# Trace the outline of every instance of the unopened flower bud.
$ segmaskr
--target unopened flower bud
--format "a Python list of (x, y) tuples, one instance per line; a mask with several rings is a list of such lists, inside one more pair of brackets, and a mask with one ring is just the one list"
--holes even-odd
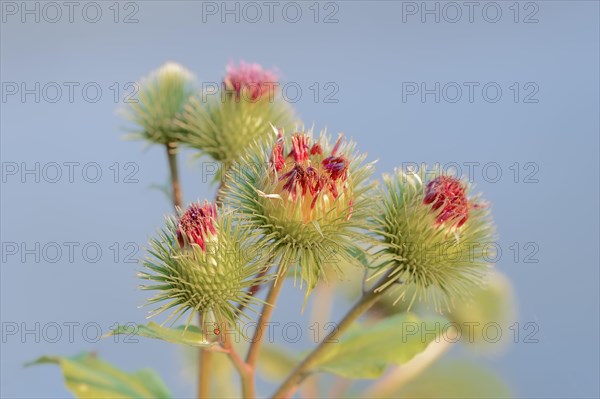
[[(198, 312), (205, 314), (211, 313), (221, 321), (234, 323), (241, 314), (237, 309), (238, 304), (244, 304), (246, 308), (252, 308), (256, 303), (256, 299), (248, 295), (248, 290), (252, 287), (264, 283), (269, 277), (259, 271), (264, 270), (265, 260), (262, 256), (254, 256), (263, 252), (254, 234), (235, 223), (232, 213), (205, 201), (204, 205), (197, 203), (191, 204), (178, 220), (171, 218), (167, 218), (167, 226), (151, 243), (150, 256), (143, 263), (147, 270), (140, 273), (140, 277), (153, 283), (142, 287), (144, 289), (157, 291), (157, 295), (149, 300), (149, 304), (164, 302), (151, 315), (156, 315), (168, 310), (172, 311), (170, 318), (179, 316), (189, 310), (193, 310), (192, 315)], [(250, 254), (243, 251), (251, 246), (258, 252)]]
[(386, 273), (390, 277), (378, 289), (383, 289), (396, 284), (398, 293), (396, 301), (408, 299), (410, 307), (416, 299), (432, 301), (436, 309), (449, 308), (454, 297), (465, 297), (469, 295), (469, 291), (481, 285), (483, 278), (489, 269), (489, 259), (483, 248), (495, 239), (495, 229), (491, 219), (489, 207), (477, 198), (468, 198), (468, 184), (454, 177), (438, 176), (428, 182), (424, 182), (424, 176), (397, 171), (394, 175), (385, 175), (385, 188), (381, 193), (383, 200), (379, 204), (379, 210), (374, 220), (373, 229), (378, 237), (372, 246), (378, 249), (374, 257), (380, 267), (373, 277)]
[(291, 104), (283, 99), (277, 84), (277, 77), (274, 72), (264, 69), (259, 64), (247, 64), (243, 62), (238, 66), (228, 65), (220, 92), (204, 92), (192, 98), (186, 107), (180, 122), (178, 123), (186, 144), (201, 151), (215, 160), (221, 162), (225, 169), (239, 160), (249, 146), (258, 141), (264, 141), (270, 138), (271, 124), (282, 127), (292, 127), (297, 123)]
[(247, 64), (243, 61), (237, 66), (231, 63), (227, 68), (227, 73), (224, 79), (224, 84), (226, 89), (234, 92), (237, 100), (244, 99), (244, 100), (255, 101), (265, 96), (273, 96), (275, 86), (277, 82), (278, 78), (275, 72), (265, 69), (260, 65), (255, 63), (251, 64)]
[(141, 80), (138, 85), (139, 89), (138, 101), (131, 103), (125, 111), (125, 116), (138, 126), (140, 130), (136, 131), (136, 135), (151, 142), (163, 144), (180, 142), (185, 139), (180, 134), (180, 129), (177, 124), (186, 104), (193, 94), (195, 77), (192, 73), (182, 66), (173, 62), (168, 62), (160, 68)]

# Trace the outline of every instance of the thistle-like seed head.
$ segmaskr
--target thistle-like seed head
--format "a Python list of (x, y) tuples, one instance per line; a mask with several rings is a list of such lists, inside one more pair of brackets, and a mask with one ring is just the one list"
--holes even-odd
[(192, 73), (179, 64), (168, 62), (160, 68), (141, 80), (138, 84), (139, 90), (137, 102), (130, 103), (124, 113), (126, 117), (138, 126), (134, 136), (155, 143), (163, 144), (181, 141), (180, 128), (175, 124), (193, 92), (193, 84), (195, 79)]
[(385, 289), (393, 284), (398, 284), (399, 293), (396, 302), (407, 297), (408, 287), (415, 286), (411, 291), (409, 308), (416, 299), (432, 301), (438, 311), (443, 307), (450, 308), (453, 298), (469, 296), (472, 289), (480, 285), (482, 278), (486, 273), (494, 256), (495, 229), (492, 222), (489, 208), (477, 197), (469, 197), (469, 185), (455, 177), (437, 176), (426, 183), (424, 175), (398, 171), (394, 174), (384, 176), (385, 186), (381, 193), (383, 200), (373, 221), (373, 230), (377, 237), (374, 247), (377, 271), (374, 276), (387, 273), (389, 279), (376, 289)]
[(340, 136), (332, 147), (329, 143), (327, 135), (323, 134), (314, 141), (311, 132), (302, 132), (287, 136), (279, 129), (274, 140), (251, 148), (240, 164), (234, 165), (226, 180), (224, 198), (239, 213), (244, 216), (245, 223), (262, 234), (262, 239), (281, 259), (280, 275), (286, 272), (289, 267), (294, 267), (295, 272), (299, 271), (302, 281), (307, 282), (309, 292), (313, 288), (325, 266), (339, 267), (341, 263), (354, 260), (349, 253), (356, 249), (356, 244), (365, 235), (360, 231), (367, 226), (367, 219), (370, 215), (369, 208), (374, 198), (366, 198), (370, 187), (366, 182), (373, 169), (373, 164), (363, 164), (365, 156), (354, 153), (354, 144), (346, 141)]
[(277, 85), (277, 78), (274, 73), (263, 69), (257, 64), (246, 65), (242, 63), (240, 67), (229, 67), (220, 91), (216, 92), (205, 92), (193, 97), (186, 107), (182, 120), (178, 123), (182, 131), (182, 140), (188, 145), (199, 150), (217, 161), (223, 163), (226, 169), (232, 164), (237, 161), (251, 143), (267, 139), (271, 130), (270, 125), (293, 127), (296, 121), (292, 107), (282, 97)]
[(212, 314), (218, 322), (225, 321), (234, 323), (240, 315), (237, 311), (237, 304), (244, 304), (244, 309), (254, 311), (253, 307), (258, 300), (248, 294), (249, 288), (265, 282), (267, 278), (260, 273), (265, 266), (264, 256), (256, 242), (256, 236), (241, 228), (235, 221), (230, 212), (216, 209), (214, 205), (197, 203), (191, 205), (177, 220), (173, 218), (167, 219), (166, 227), (150, 243), (150, 256), (142, 263), (147, 270), (140, 273), (140, 277), (154, 283), (141, 288), (158, 291), (157, 295), (149, 300), (148, 304), (163, 303), (150, 316), (156, 315), (168, 310), (173, 311), (164, 323), (174, 318), (173, 323), (189, 310), (193, 310), (188, 318), (187, 325), (195, 313)]

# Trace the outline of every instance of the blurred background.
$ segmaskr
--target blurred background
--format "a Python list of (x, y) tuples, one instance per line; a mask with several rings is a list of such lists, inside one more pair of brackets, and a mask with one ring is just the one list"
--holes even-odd
[[(164, 149), (122, 139), (124, 122), (116, 113), (126, 95), (136, 96), (132, 82), (168, 61), (180, 62), (206, 82), (220, 82), (228, 62), (242, 59), (278, 69), (288, 97), (306, 124), (353, 137), (372, 160), (378, 159), (376, 176), (413, 163), (440, 163), (445, 169), (460, 168), (492, 204), (500, 236), (497, 268), (511, 281), (518, 309), (502, 333), (510, 338), (500, 354), (456, 344), (444, 358), (491, 369), (516, 397), (599, 397), (599, 349), (599, 133), (599, 4), (595, 1), (477, 2), (471, 4), (440, 2), (346, 1), (326, 2), (203, 2), (185, 1), (73, 2), (72, 7), (59, 3), (2, 1), (1, 48), (1, 149), (2, 171), (1, 214), (1, 397), (68, 397), (58, 366), (22, 367), (43, 354), (70, 355), (91, 350), (129, 372), (149, 365), (157, 370), (177, 398), (195, 395), (194, 369), (183, 348), (148, 339), (134, 343), (97, 338), (118, 323), (145, 323), (146, 309), (138, 309), (148, 295), (138, 290), (136, 259), (144, 256), (144, 245), (171, 209), (169, 199), (155, 187), (168, 181)], [(214, 197), (211, 169), (185, 151), (180, 159), (185, 202)], [(309, 322), (310, 311), (299, 317), (304, 293), (290, 284), (273, 318), (277, 322)], [(296, 350), (314, 346), (312, 332), (306, 330), (300, 342), (284, 344)], [(349, 303), (338, 299), (330, 320), (337, 321)], [(262, 380), (258, 390), (270, 394), (272, 387)], [(274, 339), (283, 342), (280, 331)]]

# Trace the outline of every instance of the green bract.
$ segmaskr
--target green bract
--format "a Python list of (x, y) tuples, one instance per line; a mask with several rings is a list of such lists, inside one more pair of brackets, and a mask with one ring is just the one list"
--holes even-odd
[(252, 146), (240, 162), (233, 165), (225, 181), (224, 199), (242, 216), (246, 226), (260, 233), (262, 244), (278, 257), (280, 277), (292, 266), (295, 278), (299, 273), (302, 283), (307, 282), (307, 296), (326, 267), (335, 267), (355, 261), (349, 253), (356, 251), (356, 245), (363, 237), (374, 201), (372, 196), (367, 197), (370, 187), (367, 181), (373, 170), (373, 164), (364, 164), (365, 156), (355, 152), (353, 142), (343, 143), (341, 139), (333, 146), (325, 133), (313, 142), (311, 131), (307, 134), (297, 133), (290, 138), (279, 135), (277, 140)]
[(148, 304), (165, 302), (150, 315), (154, 316), (168, 310), (173, 310), (165, 322), (175, 317), (173, 324), (186, 311), (193, 310), (186, 324), (190, 323), (195, 311), (205, 315), (212, 314), (217, 322), (235, 322), (240, 315), (236, 307), (241, 303), (245, 305), (244, 309), (252, 310), (258, 300), (248, 293), (248, 289), (255, 285), (264, 283), (266, 278), (256, 276), (264, 268), (265, 260), (261, 258), (254, 237), (235, 223), (232, 214), (221, 211), (214, 221), (216, 233), (205, 245), (205, 251), (198, 245), (187, 245), (183, 248), (179, 245), (177, 234), (177, 221), (172, 218), (167, 219), (166, 226), (150, 244), (150, 256), (142, 263), (148, 271), (141, 272), (140, 277), (154, 283), (141, 288), (158, 291), (156, 296), (148, 300)]
[[(386, 273), (389, 279), (376, 289), (382, 290), (398, 282), (396, 302), (408, 299), (411, 305), (416, 299), (433, 302), (436, 309), (449, 308), (454, 297), (469, 296), (472, 289), (482, 284), (482, 280), (495, 256), (495, 229), (491, 220), (489, 207), (477, 198), (468, 198), (469, 185), (455, 178), (435, 177), (427, 182), (422, 175), (397, 171), (392, 175), (384, 175), (385, 188), (380, 191), (384, 200), (378, 203), (379, 208), (373, 221), (373, 230), (377, 237), (373, 250), (376, 270), (373, 277)], [(430, 195), (430, 191), (440, 179), (445, 179), (454, 184), (453, 191), (446, 193), (442, 192), (436, 197)], [(463, 197), (461, 201), (454, 202), (452, 196), (458, 190)]]
[(209, 156), (216, 161), (222, 162), (227, 167), (240, 158), (250, 144), (255, 141), (267, 138), (271, 131), (270, 123), (279, 126), (293, 126), (295, 117), (291, 106), (276, 94), (271, 97), (267, 96), (252, 100), (245, 98), (239, 98), (226, 92), (220, 92), (211, 94), (203, 93), (193, 97), (185, 109), (182, 120), (179, 124), (183, 142)]
[(139, 129), (135, 133), (135, 137), (145, 139), (153, 143), (165, 144), (176, 142), (181, 139), (175, 121), (183, 110), (184, 106), (192, 94), (194, 77), (192, 73), (178, 64), (169, 62), (143, 79), (138, 84), (139, 92), (137, 96), (137, 102), (131, 102), (124, 113), (127, 118), (137, 125)]

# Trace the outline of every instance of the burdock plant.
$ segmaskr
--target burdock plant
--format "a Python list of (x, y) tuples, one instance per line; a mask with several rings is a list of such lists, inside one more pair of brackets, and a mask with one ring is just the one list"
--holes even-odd
[[(326, 396), (312, 376), (322, 371), (350, 380), (383, 378), (382, 382), (361, 392), (359, 385), (339, 384), (335, 396), (400, 396), (405, 375), (416, 375), (443, 352), (438, 346), (454, 328), (439, 328), (444, 321), (490, 320), (507, 312), (482, 309), (500, 303), (506, 289), (485, 293), (492, 255), (488, 245), (496, 238), (490, 207), (465, 181), (453, 176), (397, 172), (383, 177), (383, 185), (371, 180), (374, 166), (354, 143), (341, 134), (332, 139), (325, 131), (315, 136), (312, 131), (291, 127), (293, 111), (276, 92), (276, 75), (256, 65), (230, 66), (215, 97), (206, 100), (206, 92), (193, 90), (191, 73), (173, 64), (168, 64), (143, 81), (139, 103), (130, 107), (128, 115), (138, 127), (138, 137), (173, 149), (182, 144), (214, 159), (225, 170), (215, 202), (194, 202), (183, 208), (174, 162), (170, 162), (176, 211), (150, 242), (140, 273), (144, 289), (155, 293), (146, 303), (155, 309), (149, 314), (163, 323), (116, 328), (110, 335), (135, 334), (199, 348), (198, 398), (224, 395), (223, 387), (232, 387), (230, 376), (218, 373), (221, 356), (226, 356), (239, 375), (242, 398), (257, 397), (255, 381), (261, 362), (289, 373), (276, 389), (273, 398), (292, 397), (304, 382), (311, 385), (313, 395)], [(298, 280), (307, 304), (319, 284), (327, 283), (337, 275), (352, 281), (360, 295), (356, 302), (319, 344), (305, 355), (290, 355), (286, 349), (263, 345), (267, 326), (287, 278)], [(87, 354), (72, 358), (44, 357), (37, 362), (58, 362), (63, 368), (69, 389), (78, 397), (171, 397), (157, 375), (146, 370), (129, 375)], [(241, 332), (248, 344), (245, 357), (226, 330)], [(258, 318), (251, 333), (241, 324), (253, 320)], [(270, 286), (264, 300), (259, 297), (260, 288)], [(320, 312), (325, 303), (315, 300), (313, 304)], [(370, 322), (362, 322), (366, 313)]]

